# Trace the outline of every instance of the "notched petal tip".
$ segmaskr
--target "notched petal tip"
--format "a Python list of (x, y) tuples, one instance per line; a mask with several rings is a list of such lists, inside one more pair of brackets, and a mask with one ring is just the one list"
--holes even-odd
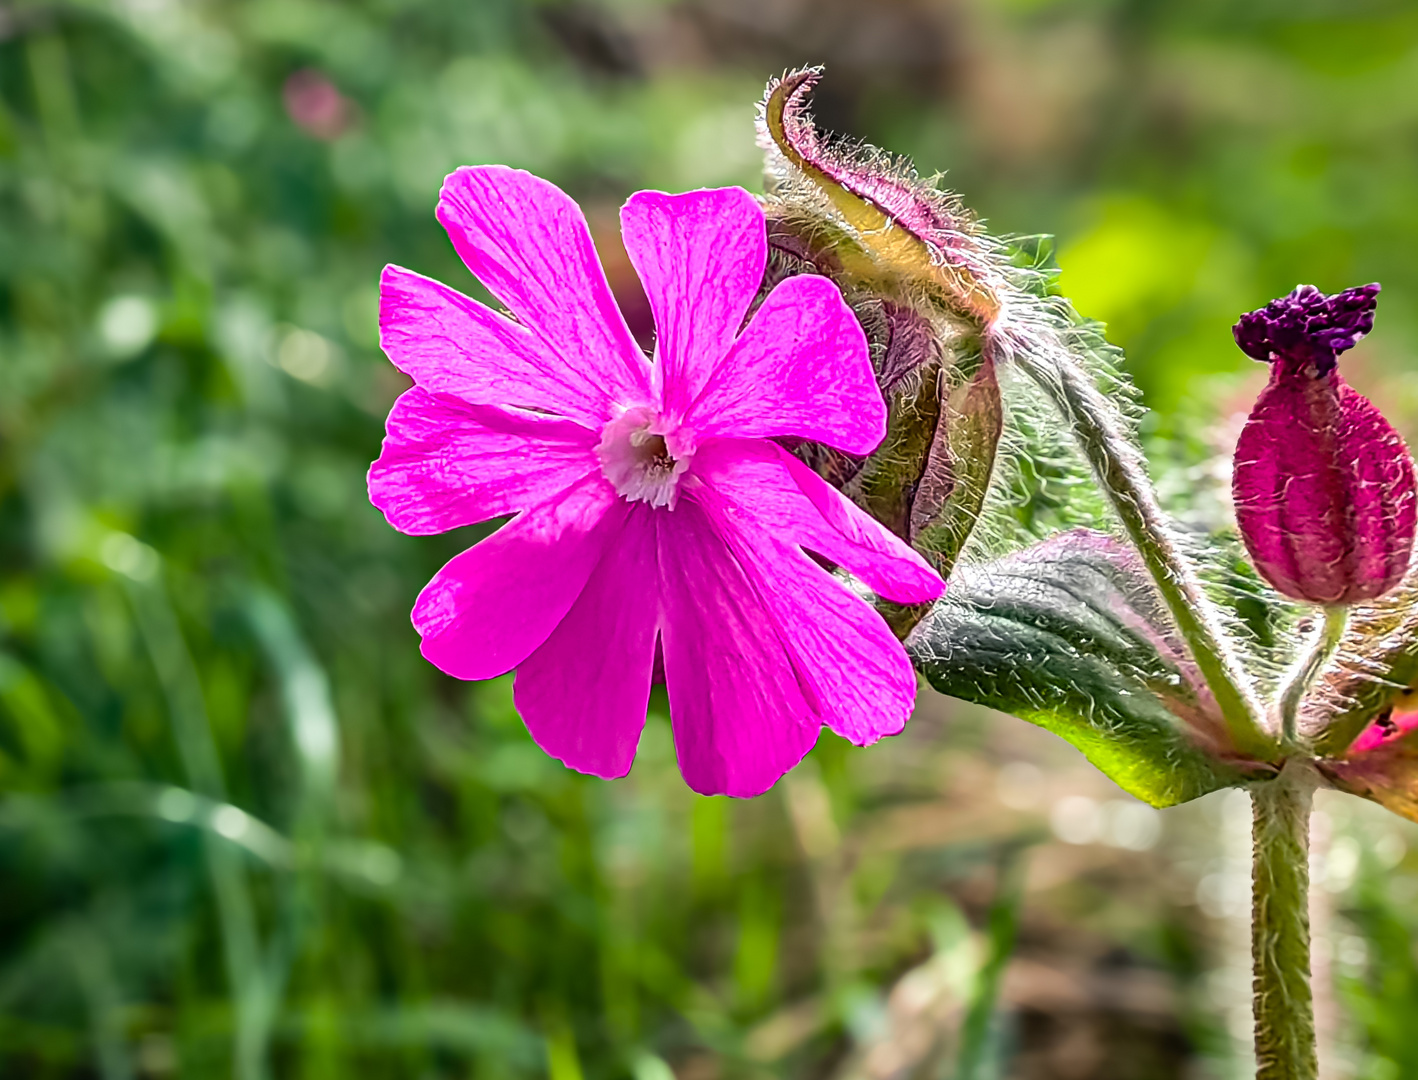
[(627, 257), (639, 277), (654, 318), (658, 405), (663, 415), (682, 417), (715, 374), (741, 327), (762, 281), (767, 258), (766, 218), (756, 199), (742, 188), (725, 187), (674, 194), (641, 190), (630, 197), (620, 211), (622, 239)]
[(604, 421), (614, 400), (644, 399), (649, 390), (649, 365), (616, 303), (597, 252), (583, 211), (567, 193), (548, 181), (521, 170), (491, 165), (462, 168), (447, 176), (435, 214), (466, 267), (510, 313), (541, 349), (555, 358), (555, 367), (577, 374), (600, 389), (597, 415)]
[(403, 298), (405, 290), (401, 288), (401, 282), (406, 279), (420, 277), (413, 272), (396, 264), (391, 263), (385, 265), (381, 272), (379, 282), (379, 342), (381, 349), (397, 367), (399, 366), (395, 354), (397, 346), (394, 340), (399, 325)]
[(765, 216), (760, 202), (752, 193), (737, 185), (721, 187), (707, 187), (672, 193), (651, 189), (644, 189), (632, 193), (621, 207), (620, 215), (623, 226), (628, 216), (633, 219), (646, 210), (675, 210), (688, 206), (697, 207), (705, 203), (727, 212), (751, 214), (761, 219)]
[(1232, 329), (1237, 345), (1249, 356), (1263, 363), (1286, 359), (1315, 363), (1321, 376), (1333, 369), (1337, 355), (1350, 349), (1372, 329), (1380, 284), (1373, 283), (1347, 289), (1337, 294), (1325, 294), (1312, 285), (1299, 285), (1291, 293), (1241, 317)]

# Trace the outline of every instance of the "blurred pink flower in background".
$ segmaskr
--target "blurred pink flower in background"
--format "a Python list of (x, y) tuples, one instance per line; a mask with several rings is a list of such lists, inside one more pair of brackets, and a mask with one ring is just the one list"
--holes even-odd
[(292, 121), (309, 135), (322, 140), (333, 140), (347, 130), (356, 115), (354, 106), (322, 72), (311, 68), (303, 68), (291, 74), (283, 84), (282, 95), (287, 114)]
[(737, 187), (673, 195), (639, 191), (621, 210), (623, 241), (653, 309), (658, 348), (652, 362), (637, 344), (613, 298), (581, 210), (560, 189), (525, 172), (490, 166), (459, 169), (445, 181), (437, 213), (466, 265), (511, 312), (508, 318), (436, 282), (391, 265), (382, 277), (381, 342), (394, 364), (416, 381), (391, 410), (383, 452), (369, 472), (370, 498), (402, 532), (427, 535), (513, 513), (502, 529), (449, 562), (420, 595), (412, 615), (427, 658), (451, 676), (479, 680), (517, 669), (516, 705), (538, 745), (576, 770), (609, 778), (627, 773), (636, 752), (658, 659), (662, 661), (680, 770), (697, 792), (749, 796), (766, 790), (813, 746), (824, 724), (858, 745), (901, 731), (913, 706), (916, 682), (908, 657), (879, 614), (804, 552), (845, 568), (880, 596), (908, 604), (935, 599), (944, 584), (923, 559), (772, 440), (781, 436), (812, 439), (856, 455), (872, 452), (885, 435), (886, 414), (861, 328), (831, 281), (807, 274), (782, 282), (744, 325), (765, 271), (765, 216), (751, 195)]

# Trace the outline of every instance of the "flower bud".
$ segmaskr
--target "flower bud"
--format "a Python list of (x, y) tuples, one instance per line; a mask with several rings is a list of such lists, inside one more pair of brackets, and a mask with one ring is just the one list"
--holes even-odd
[(926, 554), (942, 574), (947, 574), (980, 513), (1000, 438), (1003, 412), (992, 351), (984, 347), (985, 336), (999, 313), (997, 252), (956, 198), (917, 176), (908, 163), (873, 148), (824, 137), (816, 130), (806, 105), (820, 71), (807, 68), (771, 82), (760, 110), (760, 141), (768, 156), (769, 265), (764, 291), (786, 276), (808, 272), (829, 277), (838, 285), (867, 335), (878, 383), (890, 411), (886, 441), (868, 458), (854, 458), (814, 444), (797, 447), (795, 452), (883, 524)]
[(1408, 568), (1415, 532), (1415, 472), (1404, 442), (1371, 402), (1348, 386), (1336, 367), (1338, 354), (1350, 348), (1371, 329), (1379, 285), (1371, 283), (1330, 296), (1307, 284), (1240, 319), (1232, 332), (1245, 354), (1272, 365), (1270, 380), (1254, 406), (1236, 449), (1233, 492), (1239, 529), (1258, 571), (1280, 592), (1294, 599), (1330, 605), (1372, 600), (1396, 586)]

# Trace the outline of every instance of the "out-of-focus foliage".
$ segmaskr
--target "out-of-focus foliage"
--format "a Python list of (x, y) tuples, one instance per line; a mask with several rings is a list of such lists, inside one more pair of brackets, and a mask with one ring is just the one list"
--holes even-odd
[[(827, 739), (803, 768), (757, 803), (694, 799), (680, 783), (658, 706), (632, 778), (612, 785), (572, 775), (531, 746), (503, 682), (467, 687), (421, 661), (406, 611), (434, 569), (477, 536), (399, 537), (364, 500), (363, 475), (400, 382), (376, 349), (376, 277), (390, 260), (478, 293), (431, 217), (440, 177), (455, 165), (498, 160), (546, 174), (584, 202), (636, 326), (646, 318), (614, 236), (614, 208), (634, 188), (759, 182), (751, 110), (769, 73), (825, 60), (821, 121), (942, 168), (998, 231), (1059, 232), (1064, 286), (1085, 313), (1110, 319), (1151, 402), (1171, 410), (1203, 375), (1250, 371), (1229, 345), (1229, 320), (1304, 279), (1326, 288), (1382, 278), (1384, 333), (1367, 346), (1369, 391), (1401, 416), (1418, 401), (1397, 375), (1415, 327), (1418, 11), (1376, 0), (1234, 3), (1148, 0), (349, 0), (18, 0), (0, 3), (0, 1074), (29, 1077), (585, 1077), (878, 1076), (964, 1053), (978, 1077), (1013, 1057), (1017, 1075), (1174, 1076), (1198, 1053), (1224, 1068), (1231, 1052), (1199, 942), (1237, 913), (1208, 856), (1136, 855), (1158, 839), (1154, 812), (1107, 791), (1023, 724), (928, 706), (906, 736), (866, 752)], [(1380, 947), (1350, 994), (1379, 1061), (1403, 1061), (1391, 1019), (1416, 999), (1399, 950)], [(1036, 851), (1019, 911), (1011, 906), (1019, 851), (1049, 834), (1067, 840)], [(1379, 878), (1358, 931), (1394, 934)], [(1168, 481), (1204, 518), (1208, 477)], [(998, 976), (1017, 917), (1020, 961)]]

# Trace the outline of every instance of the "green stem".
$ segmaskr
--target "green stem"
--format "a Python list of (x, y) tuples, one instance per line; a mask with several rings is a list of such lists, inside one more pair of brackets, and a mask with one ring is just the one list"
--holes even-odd
[(1263, 760), (1272, 756), (1276, 740), (1265, 731), (1262, 708), (1225, 640), (1196, 573), (1172, 541), (1166, 517), (1157, 502), (1140, 455), (1123, 432), (1117, 409), (1069, 358), (1049, 363), (1020, 352), (1013, 359), (1053, 401), (1070, 423), (1072, 430), (1130, 540), (1138, 551), (1217, 702), (1236, 749)]
[(1280, 711), (1282, 726), (1282, 738), (1287, 746), (1294, 747), (1298, 737), (1298, 716), (1301, 703), (1307, 691), (1320, 671), (1336, 651), (1346, 629), (1348, 620), (1348, 608), (1344, 606), (1330, 606), (1325, 608), (1324, 623), (1321, 633), (1285, 688), (1280, 699)]
[(1250, 790), (1253, 806), (1253, 988), (1257, 1080), (1316, 1080), (1317, 1059), (1310, 972), (1310, 933), (1308, 903), (1309, 868), (1308, 863), (1309, 820), (1316, 777), (1310, 765), (1294, 758), (1285, 765), (1277, 779), (1256, 785)]

